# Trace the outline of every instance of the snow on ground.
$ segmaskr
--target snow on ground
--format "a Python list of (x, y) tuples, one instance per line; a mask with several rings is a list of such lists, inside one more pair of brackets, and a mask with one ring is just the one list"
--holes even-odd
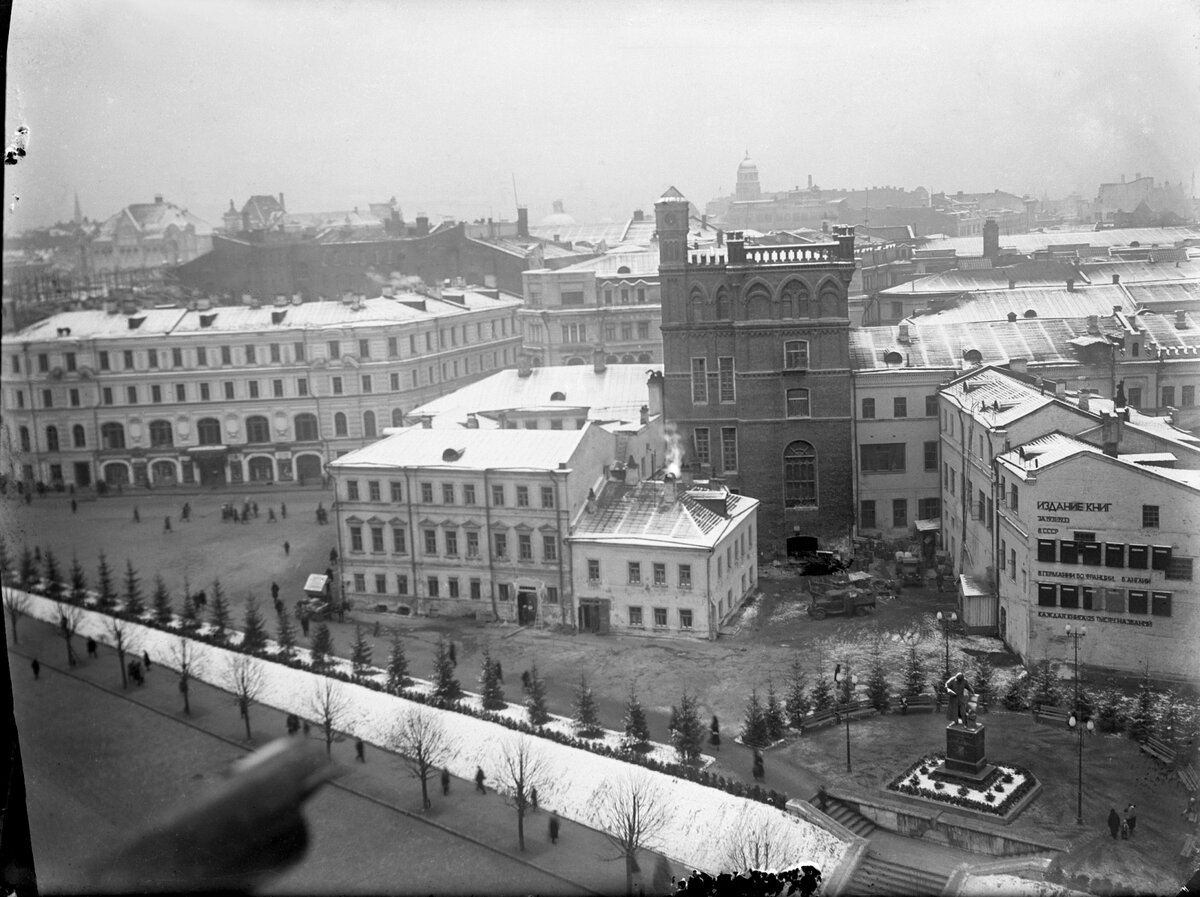
[(965, 878), (958, 892), (959, 897), (1017, 897), (1086, 897), (1079, 892), (1054, 883), (1028, 879), (1009, 874), (996, 874), (979, 876), (971, 875)]
[[(731, 849), (752, 839), (770, 843), (771, 862), (783, 868), (810, 863), (831, 876), (841, 861), (848, 845), (828, 830), (766, 804), (730, 795), (720, 790), (557, 743), (459, 713), (432, 708), (362, 686), (338, 681), (338, 687), (350, 700), (347, 716), (336, 724), (338, 730), (377, 745), (388, 745), (399, 721), (408, 713), (432, 713), (441, 720), (452, 750), (446, 766), (453, 775), (471, 780), (478, 765), (483, 768), (490, 786), (497, 787), (503, 752), (525, 741), (546, 765), (545, 784), (538, 784), (539, 805), (565, 817), (596, 828), (604, 828), (598, 816), (599, 797), (628, 779), (649, 782), (670, 808), (658, 841), (649, 845), (685, 866), (714, 874), (724, 870)], [(256, 660), (265, 684), (257, 703), (313, 719), (318, 716), (313, 695), (319, 675), (268, 661)], [(155, 663), (178, 670), (175, 650), (184, 636), (127, 622), (126, 651), (149, 652)], [(192, 640), (194, 678), (225, 689), (231, 661), (246, 655)], [(82, 608), (78, 636), (110, 644), (115, 640), (108, 627), (111, 616)], [(56, 603), (42, 596), (30, 595), (29, 615), (56, 624), (60, 615)], [(504, 713), (524, 720), (523, 708), (512, 704)], [(333, 666), (349, 674), (350, 662), (338, 658)], [(560, 717), (552, 726), (570, 733), (569, 723)], [(429, 690), (430, 683), (416, 680), (415, 690)], [(655, 751), (665, 750), (673, 760), (673, 749), (659, 744)]]

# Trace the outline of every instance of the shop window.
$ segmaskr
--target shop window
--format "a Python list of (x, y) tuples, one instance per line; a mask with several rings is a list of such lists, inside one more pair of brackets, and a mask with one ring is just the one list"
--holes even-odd
[(1038, 605), (1044, 607), (1055, 607), (1057, 603), (1057, 588), (1054, 584), (1046, 583), (1038, 583)]
[(1105, 566), (1112, 568), (1123, 568), (1125, 565), (1125, 548), (1124, 544), (1114, 543), (1106, 543), (1105, 548)]
[(1104, 596), (1104, 610), (1109, 613), (1125, 613), (1125, 589), (1106, 588)]
[(1076, 542), (1069, 540), (1060, 540), (1059, 544), (1060, 556), (1060, 563), (1067, 564), (1077, 564), (1079, 560), (1079, 555), (1078, 546)]
[(1172, 557), (1169, 561), (1165, 571), (1165, 577), (1168, 580), (1183, 581), (1192, 581), (1193, 577), (1193, 558), (1187, 557)]
[(1129, 545), (1127, 551), (1127, 566), (1131, 569), (1147, 569), (1149, 564), (1149, 546), (1143, 545)]
[(1078, 608), (1079, 602), (1078, 587), (1071, 585), (1062, 585), (1059, 590), (1060, 596), (1060, 606), (1064, 608)]
[(1037, 543), (1037, 558), (1039, 562), (1047, 562), (1052, 563), (1057, 560), (1056, 551), (1056, 544), (1054, 540), (1039, 539)]
[(1080, 588), (1081, 605), (1083, 609), (1088, 610), (1094, 609), (1095, 597), (1095, 589), (1092, 587), (1084, 586)]
[(1129, 603), (1128, 612), (1132, 614), (1139, 614), (1143, 615), (1148, 613), (1148, 593), (1144, 590), (1134, 590), (1130, 589), (1128, 593)]
[(1155, 570), (1166, 571), (1170, 564), (1172, 550), (1170, 546), (1160, 546), (1156, 545), (1151, 547), (1151, 569)]
[(1161, 592), (1153, 592), (1151, 595), (1151, 614), (1156, 616), (1171, 617), (1171, 593)]
[(1087, 541), (1082, 543), (1081, 556), (1083, 565), (1097, 566), (1101, 566), (1101, 543), (1094, 541)]

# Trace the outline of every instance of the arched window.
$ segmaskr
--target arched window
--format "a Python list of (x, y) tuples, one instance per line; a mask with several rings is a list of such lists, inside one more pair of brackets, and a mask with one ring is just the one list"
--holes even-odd
[(903, 356), (899, 351), (891, 350), (884, 353), (884, 362), (890, 366), (898, 366), (902, 364), (904, 360)]
[(73, 446), (76, 448), (86, 448), (86, 431), (82, 424), (77, 424), (72, 427)]
[(605, 359), (606, 363), (611, 364), (619, 363), (620, 360), (618, 356), (609, 354), (611, 355), (607, 355)]
[(197, 434), (200, 445), (221, 445), (222, 441), (220, 424), (218, 420), (214, 418), (204, 418), (197, 422)]
[(585, 363), (583, 358), (576, 356), (567, 359), (567, 365), (581, 365)]
[(761, 284), (756, 284), (747, 291), (745, 298), (746, 310), (746, 319), (751, 320), (769, 319), (773, 317), (772, 303), (770, 291)]
[(982, 355), (980, 351), (975, 349), (969, 349), (964, 354), (964, 359), (972, 364), (980, 364), (982, 361)]
[(19, 429), (19, 437), (21, 450), (26, 452), (31, 451), (31, 443), (30, 430), (25, 426), (21, 426)]
[(391, 427), (402, 427), (404, 415), (402, 408), (393, 408), (391, 414)]
[(617, 274), (627, 274), (631, 273), (631, 269), (627, 266), (623, 265), (617, 268)]
[(363, 413), (363, 431), (365, 437), (373, 437), (377, 436), (376, 423), (376, 414), (369, 410)]
[(1024, 317), (1028, 319), (1037, 318), (1037, 312), (1033, 309), (1029, 309), (1024, 312)]
[(716, 316), (718, 320), (729, 320), (732, 316), (731, 304), (727, 290), (723, 287), (718, 290), (716, 301)]
[(785, 506), (789, 508), (801, 508), (816, 507), (818, 502), (816, 471), (816, 453), (814, 448), (809, 442), (797, 441), (788, 445), (784, 453), (784, 476)]
[(785, 370), (807, 370), (809, 366), (809, 343), (805, 340), (789, 340), (784, 343), (785, 354), (784, 365)]
[(781, 295), (781, 313), (783, 317), (809, 317), (809, 294), (806, 286), (799, 281), (792, 281), (785, 285)]
[(650, 353), (643, 353), (638, 356), (638, 363), (651, 363), (652, 359)]
[(101, 426), (101, 440), (102, 448), (107, 449), (125, 449), (125, 434), (123, 425), (116, 422), (107, 422)]
[(565, 401), (565, 393), (560, 391), (556, 391), (551, 394), (550, 399), (552, 401)]
[(807, 418), (811, 417), (810, 404), (810, 390), (805, 388), (788, 389), (786, 397), (787, 405), (787, 418)]
[(56, 426), (51, 425), (46, 427), (46, 433), (47, 451), (52, 452), (59, 452), (59, 442), (58, 431)]
[(635, 359), (632, 354), (626, 354), (622, 356), (622, 363), (634, 363)]
[(294, 421), (295, 437), (296, 441), (317, 441), (319, 438), (318, 423), (317, 417), (311, 413), (302, 413), (296, 415)]
[(697, 288), (692, 290), (688, 300), (687, 318), (689, 322), (698, 322), (706, 320), (704, 293)]
[(334, 424), (335, 436), (346, 436), (348, 431), (347, 428), (347, 418), (345, 414), (341, 412), (337, 412), (334, 417)]
[(151, 447), (168, 447), (173, 445), (173, 431), (172, 424), (166, 420), (155, 420), (150, 423), (149, 427), (150, 441)]
[(264, 416), (259, 415), (257, 416), (252, 416), (246, 419), (247, 442), (255, 444), (266, 443), (270, 441), (270, 429), (268, 419)]

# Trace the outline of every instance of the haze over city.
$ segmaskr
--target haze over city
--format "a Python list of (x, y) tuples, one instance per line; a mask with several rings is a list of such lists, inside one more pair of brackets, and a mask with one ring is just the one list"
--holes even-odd
[(513, 217), (517, 197), (537, 222), (558, 198), (579, 221), (626, 217), (672, 183), (697, 204), (732, 190), (735, 166), (749, 150), (769, 191), (813, 181), (825, 187), (897, 186), (1058, 196), (1138, 173), (1189, 184), (1200, 157), (1200, 15), (1193, 3), (1164, 1), (1134, 6), (1119, 2), (1010, 3), (682, 3), (280, 2), (253, 0), (88, 3), (18, 0), (13, 9), (9, 45), (6, 136), (27, 125), (29, 155), (6, 173), (6, 231), (69, 219), (77, 191), (86, 216), (103, 219), (125, 204), (157, 193), (214, 223), (232, 198), (283, 191), (292, 209), (346, 208), (396, 195), (406, 216)]

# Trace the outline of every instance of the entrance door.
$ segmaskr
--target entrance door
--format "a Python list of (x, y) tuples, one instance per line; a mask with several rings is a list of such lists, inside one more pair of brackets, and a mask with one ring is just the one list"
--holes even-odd
[(200, 484), (206, 486), (219, 486), (225, 484), (225, 461), (223, 456), (219, 455), (206, 456), (201, 454), (196, 461), (196, 467), (198, 471)]
[(532, 590), (522, 589), (518, 591), (517, 599), (518, 605), (518, 621), (519, 625), (528, 625), (536, 622), (536, 593)]
[(312, 454), (300, 455), (296, 460), (296, 475), (300, 485), (322, 481), (323, 473), (321, 459), (317, 456)]
[(74, 476), (75, 484), (79, 487), (87, 487), (91, 485), (91, 468), (89, 462), (74, 462)]
[(599, 608), (595, 603), (588, 601), (581, 601), (579, 609), (579, 627), (581, 631), (594, 633), (599, 631)]

